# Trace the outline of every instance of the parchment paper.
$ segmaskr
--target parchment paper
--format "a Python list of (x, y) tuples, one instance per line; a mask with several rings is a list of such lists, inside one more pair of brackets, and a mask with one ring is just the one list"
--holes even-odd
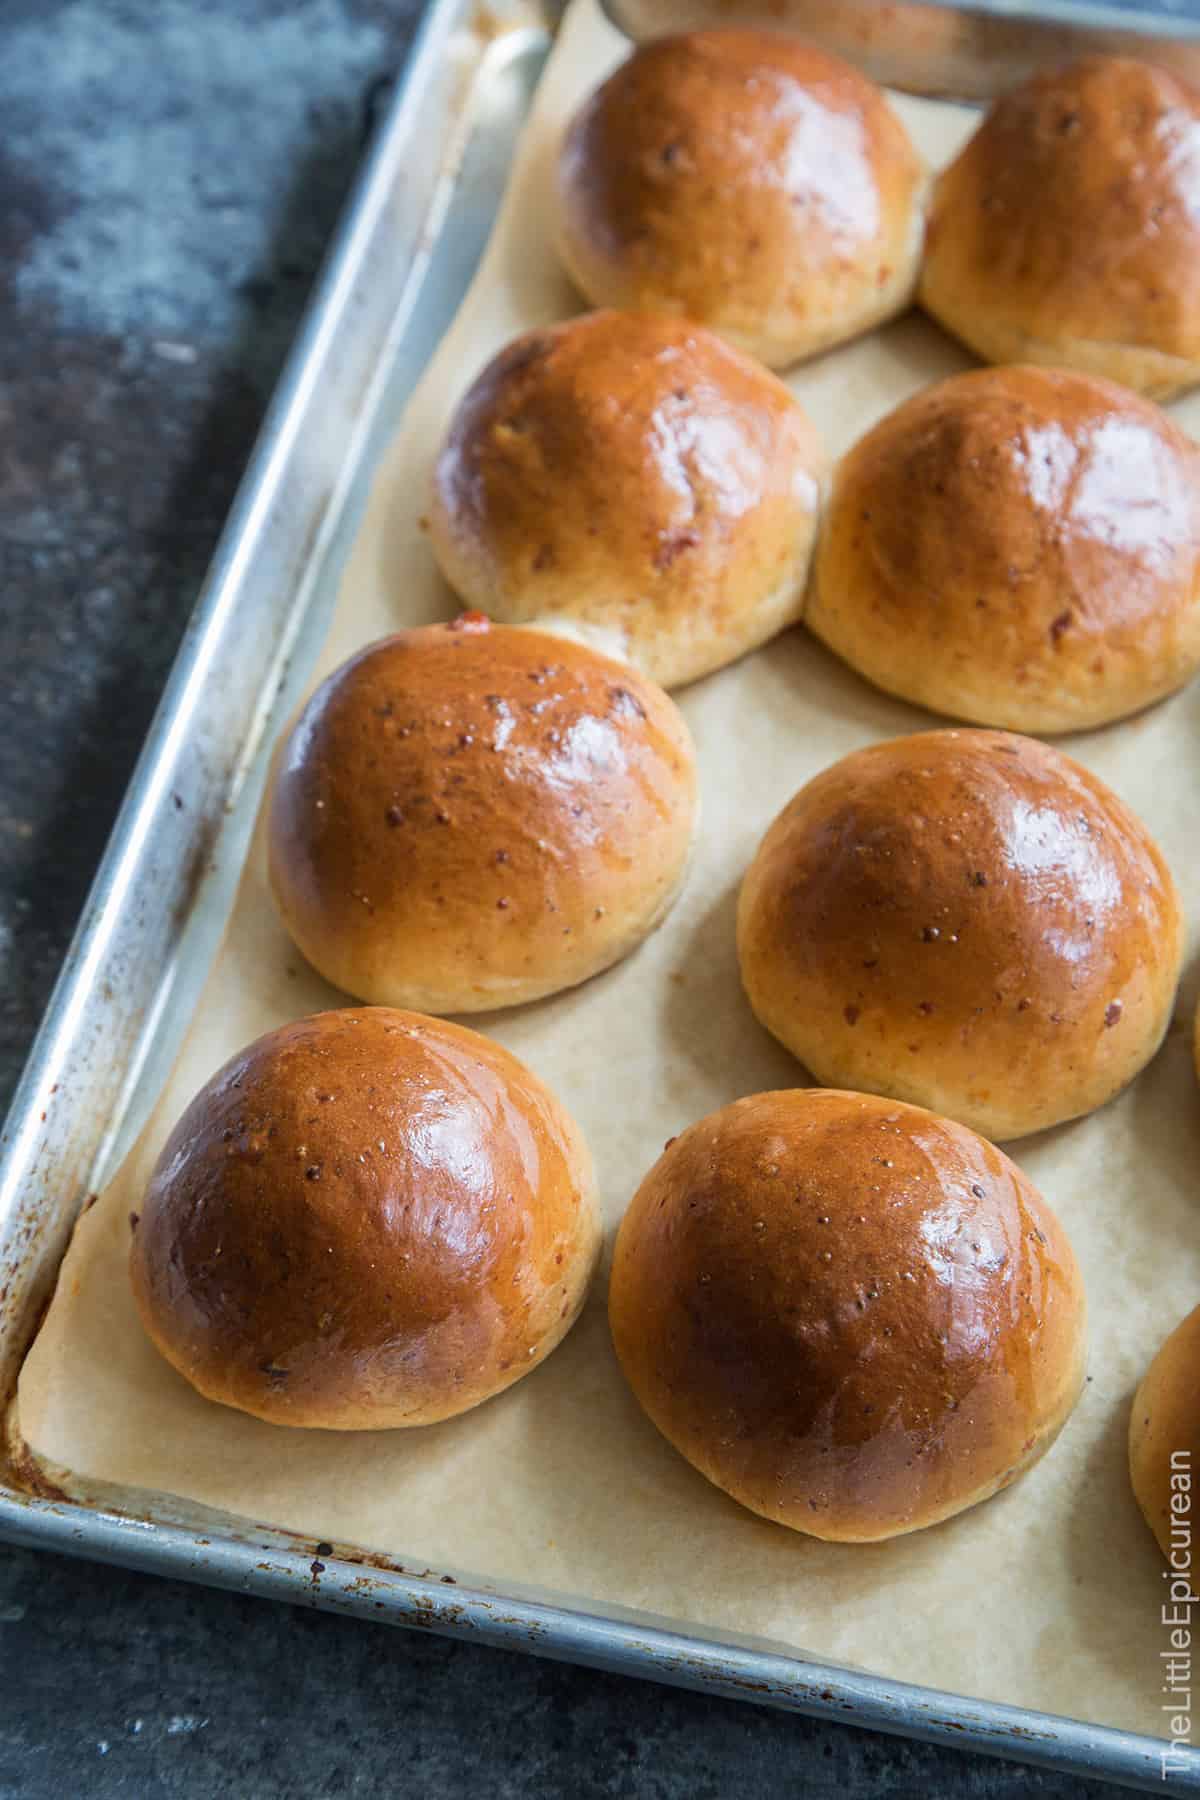
[[(198, 1398), (144, 1340), (127, 1288), (128, 1219), (167, 1128), (200, 1083), (234, 1050), (269, 1026), (343, 1000), (305, 967), (274, 919), (256, 841), (231, 926), (168, 1090), (119, 1176), (80, 1223), (51, 1308), (19, 1382), (19, 1422), (29, 1449), (63, 1481), (136, 1487), (417, 1562), (755, 1636), (894, 1676), (1161, 1735), (1160, 1557), (1130, 1495), (1124, 1449), (1130, 1394), (1166, 1331), (1200, 1298), (1200, 1097), (1190, 1065), (1187, 1008), (1196, 1000), (1194, 954), (1171, 1036), (1155, 1063), (1121, 1099), (1089, 1119), (1019, 1143), (1014, 1152), (1060, 1213), (1081, 1257), (1092, 1304), (1091, 1378), (1075, 1417), (1048, 1458), (1010, 1491), (946, 1525), (876, 1547), (828, 1546), (752, 1517), (704, 1482), (654, 1433), (625, 1389), (606, 1336), (603, 1274), (578, 1329), (546, 1364), (498, 1399), (446, 1425), (388, 1434), (325, 1434), (273, 1428)], [(734, 948), (735, 887), (767, 823), (802, 781), (859, 744), (934, 724), (930, 716), (875, 694), (799, 630), (680, 696), (701, 753), (704, 831), (686, 893), (661, 931), (623, 965), (571, 994), (478, 1021), (551, 1083), (582, 1124), (596, 1156), (610, 1231), (669, 1134), (735, 1095), (803, 1082), (798, 1066), (756, 1025), (739, 989)], [(570, 107), (624, 52), (590, 0), (576, 0), (548, 69), (488, 256), (379, 473), (365, 526), (351, 558), (322, 673), (364, 642), (400, 626), (454, 613), (418, 526), (429, 460), (457, 396), (485, 359), (518, 329), (578, 310), (547, 245), (549, 157)], [(1140, 718), (1067, 745), (1115, 786), (1157, 833), (1181, 883), (1193, 931), (1200, 918), (1200, 685)], [(966, 361), (932, 325), (914, 316), (797, 372), (792, 384), (837, 453), (902, 397)], [(945, 161), (973, 124), (969, 112), (903, 98), (896, 103), (931, 161)], [(1177, 408), (1183, 422), (1200, 426), (1200, 401)]]

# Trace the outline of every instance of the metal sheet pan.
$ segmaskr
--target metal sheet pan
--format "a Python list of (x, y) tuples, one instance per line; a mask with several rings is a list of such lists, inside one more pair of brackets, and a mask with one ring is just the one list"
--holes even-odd
[[(138, 1129), (171, 1060), (226, 918), (265, 776), (266, 749), (300, 689), (324, 632), (345, 551), (355, 532), (374, 459), (469, 282), (498, 204), (508, 165), (550, 41), (545, 27), (521, 8), (476, 18), (471, 0), (434, 0), (349, 206), (204, 588), (0, 1143), (0, 1398), (9, 1398), (79, 1209), (103, 1182)], [(1155, 1790), (1164, 1785), (1158, 1741), (821, 1665), (769, 1644), (699, 1634), (686, 1626), (509, 1591), (262, 1529), (241, 1520), (185, 1514), (165, 1497), (147, 1493), (137, 1507), (97, 1491), (85, 1504), (55, 1494), (10, 1461), (0, 1482), (0, 1535), (10, 1540), (398, 1624), (439, 1631)], [(1170, 1785), (1200, 1793), (1200, 1751)]]
[(944, 0), (604, 0), (605, 10), (616, 25), (635, 39), (733, 22), (792, 30), (855, 62), (879, 82), (916, 93), (980, 100), (990, 98), (1036, 71), (1088, 54), (1128, 55), (1157, 62), (1194, 83), (1200, 83), (1200, 19), (1191, 0), (1160, 6), (1137, 0), (1045, 0), (1035, 8), (1002, 0), (971, 0), (967, 6), (950, 5)]

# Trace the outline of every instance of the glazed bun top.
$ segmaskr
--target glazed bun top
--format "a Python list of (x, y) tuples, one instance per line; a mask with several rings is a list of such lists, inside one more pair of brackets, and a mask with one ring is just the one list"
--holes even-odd
[[(863, 6), (863, 0), (823, 0), (820, 15), (821, 42), (829, 51), (850, 61), (874, 80), (925, 97), (944, 95), (955, 100), (990, 99), (1036, 69), (1044, 54), (1044, 37), (1031, 29), (1027, 15), (959, 10), (928, 4), (928, 0), (889, 0), (887, 7)], [(669, 34), (706, 29), (735, 13), (740, 27), (776, 32), (791, 29), (800, 38), (813, 29), (810, 0), (619, 0), (622, 28), (635, 43)]]
[(526, 333), (501, 352), (474, 381), (456, 410), (436, 464), (429, 524), (432, 546), (447, 580), (471, 606), (512, 623), (553, 622), (596, 632), (651, 678), (669, 687), (697, 678), (757, 645), (799, 616), (816, 523), (823, 458), (814, 428), (783, 383), (692, 322), (603, 311)]
[(276, 1423), (332, 1429), (362, 1429), (426, 1423), (461, 1411), (518, 1379), (554, 1347), (578, 1313), (599, 1243), (589, 1156), (576, 1127), (548, 1090), (508, 1051), (463, 1027), (385, 1008), (325, 1012), (267, 1033), (229, 1061), (187, 1107), (162, 1151), (135, 1223), (130, 1262), (134, 1293), (147, 1331), (164, 1355), (204, 1395)]
[(1083, 1378), (1084, 1312), (1082, 1281), (1064, 1231), (1036, 1189), (1002, 1153), (959, 1125), (914, 1108), (858, 1093), (794, 1089), (745, 1097), (700, 1121), (671, 1141), (642, 1184), (621, 1226), (614, 1259), (609, 1311), (618, 1355), (635, 1393), (661, 1431), (706, 1476), (748, 1507), (795, 1529), (833, 1540), (868, 1541), (927, 1526), (989, 1496), (1045, 1449), (1071, 1410)]
[(1200, 1353), (1200, 1310), (1197, 1306), (1162, 1343), (1135, 1395), (1130, 1417), (1129, 1448), (1130, 1474), (1135, 1497), (1162, 1551), (1177, 1570), (1186, 1575), (1192, 1567), (1194, 1484), (1200, 1463), (1200, 1389), (1196, 1377)]
[(685, 874), (696, 818), (696, 776), (690, 735), (671, 699), (634, 671), (578, 643), (465, 615), (453, 624), (409, 630), (371, 646), (331, 675), (308, 702), (281, 749), (268, 810), (269, 875), (283, 921), (304, 954), (326, 978), (355, 997), (437, 1013), (479, 1011), (527, 1001), (587, 979), (631, 950), (665, 914)]
[(921, 286), (921, 302), (953, 332), (990, 361), (1031, 361), (1072, 366), (1114, 378), (1161, 399), (1191, 384), (1200, 376), (1200, 312), (1193, 300), (1200, 278), (1200, 94), (1159, 67), (1130, 59), (1096, 57), (1033, 78), (996, 101), (976, 133), (935, 184)]
[(960, 1120), (992, 1139), (1014, 1138), (1090, 1111), (1119, 1091), (1156, 1051), (1169, 1024), (1184, 949), (1180, 899), (1165, 860), (1144, 825), (1094, 773), (1042, 743), (1000, 732), (966, 730), (922, 733), (870, 746), (841, 759), (803, 787), (768, 829), (742, 887), (737, 937), (744, 983), (757, 1016), (822, 1083), (885, 1093)]
[(702, 322), (771, 366), (781, 366), (861, 332), (907, 305), (917, 278), (926, 180), (922, 164), (881, 90), (849, 64), (787, 35), (728, 28), (654, 39), (640, 46), (587, 100), (568, 127), (559, 162), (560, 249), (569, 272), (590, 302), (683, 314)]
[(1086, 730), (1134, 712), (1179, 687), (1200, 666), (1200, 457), (1193, 442), (1153, 403), (1101, 378), (1023, 365), (975, 371), (934, 384), (901, 404), (853, 447), (838, 468), (821, 531), (804, 622), (876, 685), (921, 705), (977, 723), (1040, 733)]

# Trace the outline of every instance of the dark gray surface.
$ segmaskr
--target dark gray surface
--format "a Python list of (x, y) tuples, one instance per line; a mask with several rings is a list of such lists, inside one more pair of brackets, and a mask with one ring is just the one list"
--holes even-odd
[[(0, 1013), (0, 1101), (7, 1098), (51, 985), (357, 155), (365, 98), (399, 59), (415, 0), (6, 0), (0, 8)], [(455, 1794), (469, 1783), (490, 1796), (935, 1795), (1099, 1795), (1113, 1790), (516, 1657), (29, 1553), (0, 1550), (0, 1796), (261, 1796)]]

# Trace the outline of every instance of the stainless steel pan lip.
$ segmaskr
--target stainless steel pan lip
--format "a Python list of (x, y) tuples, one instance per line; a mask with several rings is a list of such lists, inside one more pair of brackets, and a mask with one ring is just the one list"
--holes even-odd
[[(82, 1199), (116, 1159), (170, 1061), (231, 905), (263, 775), (262, 749), (295, 694), (329, 611), (310, 591), (315, 573), (350, 536), (363, 499), (346, 488), (370, 451), (364, 429), (379, 410), (381, 373), (411, 385), (437, 337), (421, 308), (441, 210), (462, 189), (456, 162), (472, 72), (485, 64), (499, 73), (524, 49), (545, 50), (546, 39), (526, 21), (488, 43), (474, 22), (475, 0), (433, 0), (339, 226), (195, 607), (0, 1137), (0, 1394), (10, 1390)], [(451, 270), (461, 289), (471, 270)]]
[[(376, 441), (450, 319), (490, 225), (547, 40), (518, 0), (491, 48), (473, 21), (473, 0), (433, 0), (332, 249), (188, 631), (0, 1142), (0, 1400), (9, 1398), (81, 1203), (120, 1141), (166, 1063), (225, 920), (261, 785), (264, 743), (298, 688), (319, 642), (341, 552), (351, 536)], [(494, 1588), (484, 1578), (404, 1569), (397, 1562), (231, 1520), (189, 1518), (169, 1495), (50, 1497), (18, 1462), (0, 1479), (0, 1539), (540, 1654), (1148, 1789), (1161, 1789), (1163, 1741), (918, 1687), (808, 1660), (788, 1648), (747, 1642), (580, 1601)], [(1200, 1752), (1189, 1750), (1171, 1786), (1200, 1793)]]
[[(415, 1574), (388, 1566), (383, 1559), (339, 1557), (325, 1544), (266, 1531), (204, 1532), (166, 1522), (0, 1491), (0, 1536), (10, 1541), (247, 1593), (525, 1652), (957, 1748), (980, 1751), (1043, 1768), (1161, 1793), (1164, 1742), (1143, 1736), (922, 1687), (801, 1658), (777, 1647), (700, 1635), (694, 1629), (638, 1615), (495, 1592), (430, 1572)], [(1169, 1791), (1200, 1792), (1200, 1752), (1188, 1751), (1170, 1777)]]

